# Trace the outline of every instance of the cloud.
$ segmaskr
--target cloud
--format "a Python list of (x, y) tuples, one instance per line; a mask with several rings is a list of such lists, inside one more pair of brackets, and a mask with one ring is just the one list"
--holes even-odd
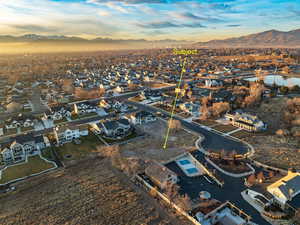
[(87, 0), (87, 3), (99, 4), (103, 4), (111, 2), (119, 3), (134, 4), (146, 4), (144, 3), (153, 4), (163, 4), (170, 3), (166, 0)]
[(136, 25), (142, 28), (153, 29), (173, 28), (179, 27), (180, 26), (176, 24), (171, 22), (163, 21), (159, 21), (161, 22), (151, 22), (143, 24), (138, 24)]
[(207, 26), (201, 25), (203, 24), (197, 22), (195, 23), (183, 23), (179, 24), (167, 21), (160, 21), (158, 22), (153, 22), (142, 24), (137, 24), (138, 27), (149, 29), (157, 29), (174, 28), (204, 28)]
[(192, 20), (211, 23), (220, 23), (225, 22), (225, 20), (209, 16), (199, 16), (190, 12), (186, 12), (180, 13), (174, 12), (176, 13), (170, 13), (170, 15), (177, 19), (182, 20)]
[(112, 15), (111, 14), (108, 10), (104, 10), (100, 9), (98, 11), (98, 15), (103, 16), (104, 17)]
[(300, 16), (300, 10), (292, 9), (291, 8), (291, 12), (296, 16)]
[(129, 13), (129, 10), (124, 7), (123, 7), (118, 4), (112, 2), (108, 2), (104, 5), (114, 10), (118, 11), (122, 13)]
[(183, 13), (175, 13), (172, 15), (176, 18), (181, 19), (196, 20), (200, 20), (202, 19), (201, 17), (194, 14), (190, 12), (185, 12)]
[(238, 24), (229, 24), (231, 25), (227, 25), (227, 27), (240, 27), (242, 25)]
[(19, 31), (22, 32), (26, 31), (24, 32), (37, 33), (52, 32), (56, 32), (60, 29), (57, 27), (42, 26), (31, 24), (25, 24), (23, 25), (12, 25), (10, 26)]

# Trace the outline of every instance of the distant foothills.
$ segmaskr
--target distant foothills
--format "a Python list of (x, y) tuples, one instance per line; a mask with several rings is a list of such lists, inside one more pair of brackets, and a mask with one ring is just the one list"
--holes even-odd
[(213, 40), (206, 42), (199, 42), (194, 45), (201, 47), (213, 47), (217, 48), (224, 47), (283, 47), (300, 48), (300, 29), (296, 29), (298, 30), (293, 30), (286, 32), (275, 30), (269, 30), (264, 32), (252, 34), (235, 38), (230, 38), (223, 40)]
[[(276, 30), (271, 30), (239, 37), (220, 40), (213, 40), (205, 42), (178, 40), (167, 39), (161, 40), (131, 39), (114, 39), (98, 37), (90, 40), (78, 37), (72, 36), (53, 35), (49, 36), (33, 34), (28, 34), (20, 36), (0, 35), (0, 46), (2, 51), (0, 53), (13, 53), (36, 52), (41, 52), (80, 51), (92, 51), (116, 49), (134, 49), (157, 48), (166, 48), (179, 47), (186, 48), (190, 47), (195, 48), (241, 48), (256, 47), (260, 48), (273, 47), (296, 48), (300, 48), (300, 29), (285, 32)], [(55, 48), (53, 48), (53, 44), (55, 44)]]
[(0, 36), (0, 42), (34, 42), (38, 41), (41, 42), (45, 41), (47, 42), (51, 41), (72, 42), (80, 42), (95, 43), (99, 42), (100, 43), (122, 43), (139, 42), (160, 43), (160, 42), (165, 43), (190, 43), (189, 41), (179, 40), (165, 39), (161, 40), (157, 40), (135, 39), (115, 39), (98, 37), (94, 39), (86, 39), (74, 36), (53, 35), (47, 36), (43, 35), (31, 34), (25, 34), (27, 35), (18, 36), (4, 35)]

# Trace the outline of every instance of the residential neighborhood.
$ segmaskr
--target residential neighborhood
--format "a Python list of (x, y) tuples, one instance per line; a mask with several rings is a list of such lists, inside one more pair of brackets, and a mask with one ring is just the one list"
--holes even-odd
[[(158, 207), (165, 207), (181, 216), (184, 221), (180, 224), (225, 225), (233, 224), (240, 225), (296, 224), (299, 212), (300, 193), (299, 122), (300, 103), (299, 61), (293, 58), (294, 49), (198, 49), (197, 54), (185, 56), (186, 64), (181, 63), (183, 59), (172, 53), (172, 49), (150, 50), (137, 50), (123, 57), (123, 52), (109, 52), (105, 57), (98, 54), (86, 54), (86, 63), (78, 64), (82, 56), (65, 57), (57, 56), (66, 66), (65, 70), (58, 70), (54, 74), (47, 70), (33, 75), (17, 76), (16, 81), (1, 73), (0, 153), (0, 194), (13, 193), (12, 188), (17, 190), (30, 181), (58, 173), (64, 174), (83, 165), (97, 167), (101, 164), (106, 167), (98, 170), (104, 171), (108, 168), (116, 176), (122, 176), (127, 186), (144, 193), (149, 202), (155, 201)], [(276, 78), (270, 83), (273, 76), (296, 80), (290, 85), (278, 82)], [(56, 61), (50, 55), (47, 63), (51, 64)], [(33, 55), (33, 60), (43, 60)]]

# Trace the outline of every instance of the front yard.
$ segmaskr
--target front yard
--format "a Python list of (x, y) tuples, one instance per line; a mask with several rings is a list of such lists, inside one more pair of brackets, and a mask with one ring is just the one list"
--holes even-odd
[(119, 139), (113, 139), (107, 138), (102, 136), (103, 140), (107, 143), (110, 144), (110, 145), (119, 143), (124, 142), (137, 137), (142, 136), (140, 135), (134, 130), (135, 131), (133, 131), (127, 136), (123, 137)]
[(202, 125), (210, 127), (218, 124), (215, 120), (209, 119), (205, 120), (195, 119), (197, 120), (192, 120), (195, 122), (201, 125)]
[(227, 133), (238, 129), (238, 127), (234, 127), (234, 126), (227, 124), (229, 125), (219, 124), (221, 125), (217, 125), (212, 128), (216, 130), (217, 130), (223, 133)]
[(8, 182), (12, 181), (16, 179), (21, 178), (32, 175), (33, 174), (39, 173), (46, 170), (54, 167), (54, 164), (48, 162), (43, 159), (38, 155), (30, 157), (28, 157), (28, 162), (26, 163), (11, 166), (3, 170), (1, 175), (0, 184), (4, 184)]
[(63, 146), (55, 147), (53, 147), (54, 149), (57, 153), (60, 160), (65, 161), (82, 159), (90, 153), (92, 152), (96, 152), (97, 147), (98, 147), (104, 144), (93, 134), (89, 134), (88, 136), (80, 138), (81, 142), (80, 144), (76, 144), (72, 142), (64, 144)]
[(78, 115), (72, 115), (71, 118), (73, 120), (77, 120), (86, 118), (93, 117), (99, 115), (95, 112), (91, 113), (89, 113)]

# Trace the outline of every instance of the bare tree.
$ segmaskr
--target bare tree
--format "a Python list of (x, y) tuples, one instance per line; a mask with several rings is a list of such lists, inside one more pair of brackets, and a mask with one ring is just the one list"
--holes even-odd
[(190, 211), (192, 208), (192, 202), (190, 198), (187, 194), (182, 195), (178, 196), (176, 200), (176, 204), (180, 206), (179, 207), (186, 211)]
[(262, 171), (258, 173), (257, 176), (257, 181), (261, 183), (265, 180), (265, 178), (263, 172)]
[(216, 102), (218, 103), (213, 103), (212, 107), (212, 111), (214, 116), (219, 116), (226, 112), (230, 110), (230, 106), (228, 102)]
[(169, 125), (170, 129), (172, 129), (176, 131), (180, 130), (182, 127), (181, 122), (178, 120), (174, 119), (170, 119), (169, 121)]
[(168, 182), (166, 186), (165, 187), (165, 193), (169, 198), (169, 199), (171, 202), (175, 200), (174, 199), (179, 195), (179, 186), (176, 184), (175, 184)]
[(251, 186), (255, 184), (256, 182), (256, 178), (255, 174), (251, 174), (247, 179), (247, 183)]

